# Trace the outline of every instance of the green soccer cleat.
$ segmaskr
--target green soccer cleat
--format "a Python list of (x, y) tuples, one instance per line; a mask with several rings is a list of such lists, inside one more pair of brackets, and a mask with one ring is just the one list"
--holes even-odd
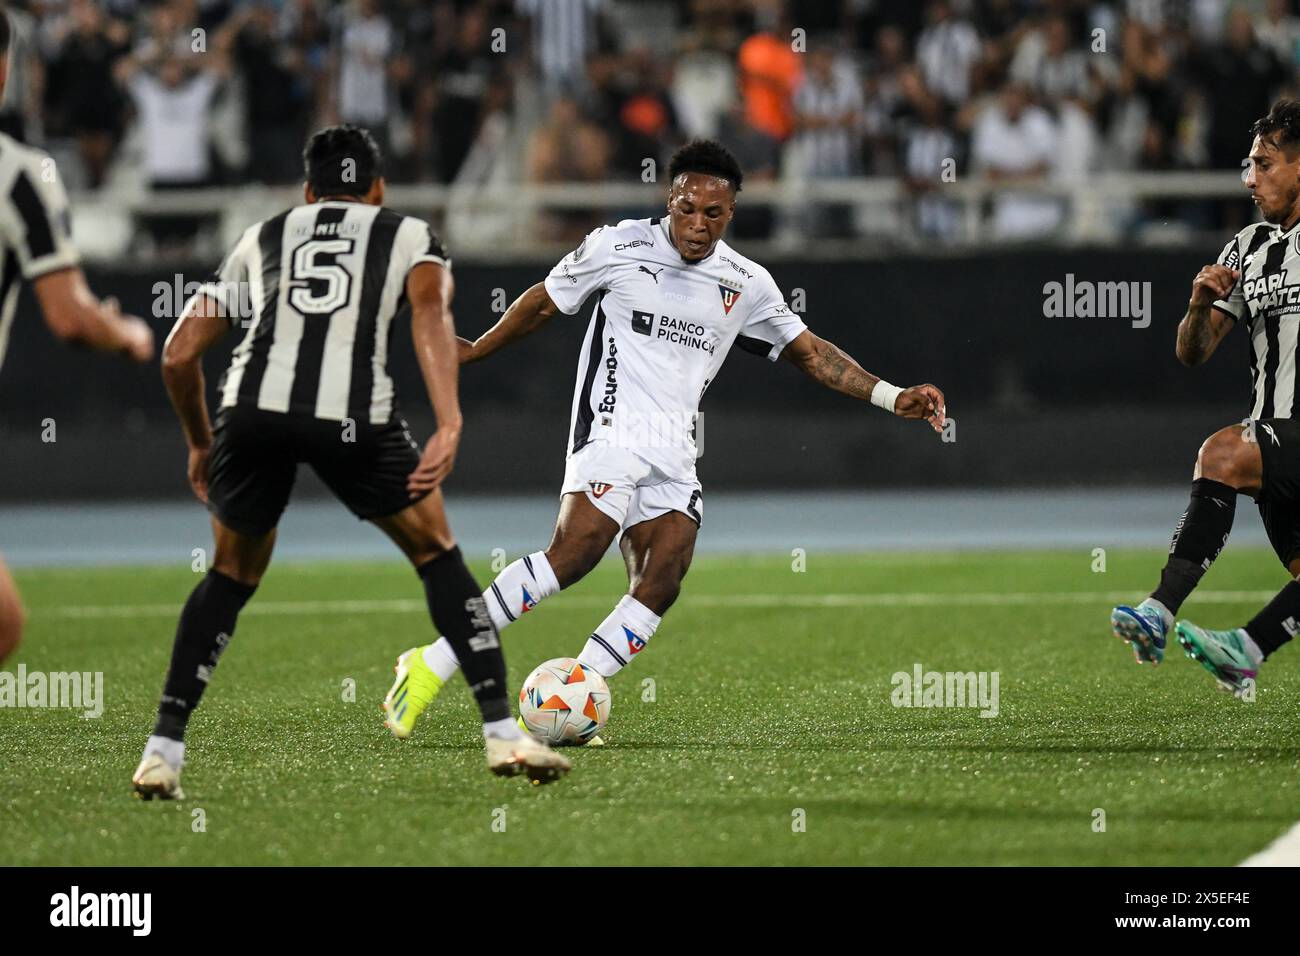
[(1214, 677), (1220, 688), (1239, 696), (1253, 684), (1257, 676), (1257, 667), (1252, 661), (1243, 644), (1241, 629), (1214, 631), (1202, 628), (1188, 621), (1179, 621), (1176, 626), (1177, 638), (1188, 656), (1198, 661)]
[(411, 736), (417, 719), (438, 695), (445, 682), (428, 667), (423, 658), (423, 646), (410, 649), (399, 656), (395, 669), (395, 680), (382, 705), (386, 715), (384, 724), (396, 738), (404, 740)]

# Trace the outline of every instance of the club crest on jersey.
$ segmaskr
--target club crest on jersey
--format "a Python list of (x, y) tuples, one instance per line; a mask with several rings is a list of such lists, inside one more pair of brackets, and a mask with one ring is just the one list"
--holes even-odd
[(729, 288), (719, 283), (718, 287), (720, 291), (724, 310), (724, 314), (729, 315), (732, 308), (742, 293), (737, 290)]
[(613, 487), (612, 484), (593, 481), (589, 483), (592, 496), (599, 499)]
[(630, 654), (635, 655), (645, 647), (646, 641), (626, 626), (621, 626), (624, 632), (627, 640), (628, 648)]

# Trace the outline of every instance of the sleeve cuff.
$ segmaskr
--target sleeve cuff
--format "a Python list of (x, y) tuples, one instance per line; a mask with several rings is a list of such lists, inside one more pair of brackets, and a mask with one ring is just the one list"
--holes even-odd
[(1236, 312), (1226, 300), (1218, 300), (1213, 303), (1214, 308), (1226, 314), (1235, 322), (1240, 321), (1241, 316)]
[(778, 360), (785, 347), (807, 329), (806, 325), (800, 322), (797, 327), (792, 327), (786, 330), (780, 338), (772, 346), (767, 355), (768, 360), (774, 362)]
[(548, 274), (543, 284), (550, 298), (561, 311), (567, 315), (575, 314), (581, 306), (581, 301), (570, 304), (568, 296), (561, 293), (561, 286), (553, 274)]

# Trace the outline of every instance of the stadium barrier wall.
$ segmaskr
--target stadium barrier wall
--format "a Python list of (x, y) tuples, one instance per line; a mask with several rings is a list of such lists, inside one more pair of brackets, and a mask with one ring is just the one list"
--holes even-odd
[[(1247, 414), (1249, 389), (1245, 334), (1237, 331), (1208, 366), (1187, 370), (1173, 356), (1174, 329), (1185, 309), (1193, 276), (1219, 249), (1026, 249), (957, 256), (912, 256), (836, 262), (788, 260), (767, 262), (778, 283), (811, 327), (897, 385), (934, 381), (947, 392), (953, 427), (949, 441), (807, 382), (794, 368), (735, 350), (705, 399), (700, 474), (707, 488), (852, 488), (1180, 482), (1189, 476), (1197, 446), (1208, 433)], [(25, 288), (0, 379), (0, 502), (185, 496), (184, 449), (155, 365), (141, 369), (55, 343)], [(587, 307), (484, 363), (461, 370), (466, 432), (449, 492), (556, 491), (561, 479), (578, 352), (590, 311)], [(461, 334), (477, 335), (499, 317), (499, 309), (546, 274), (550, 262), (491, 265), (457, 261), (456, 321)], [(89, 280), (98, 294), (118, 296), (125, 310), (152, 318), (161, 346), (176, 310), (170, 289), (205, 278), (211, 264), (161, 270), (89, 269)], [(427, 437), (432, 423), (404, 321), (395, 326), (392, 369), (417, 439)], [(207, 364), (212, 391), (237, 334), (230, 335)], [(1124, 314), (1086, 315), (1089, 289), (1095, 306)], [(321, 490), (306, 478), (304, 492)]]

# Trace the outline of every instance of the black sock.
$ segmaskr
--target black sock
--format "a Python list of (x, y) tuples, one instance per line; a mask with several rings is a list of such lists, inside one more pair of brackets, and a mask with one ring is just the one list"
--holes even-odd
[(1173, 614), (1177, 614), (1180, 607), (1194, 589), (1224, 546), (1233, 523), (1237, 491), (1226, 484), (1207, 478), (1194, 479), (1189, 504), (1175, 529), (1169, 552), (1169, 557), (1161, 575), (1160, 585), (1150, 596), (1159, 601)]
[(497, 633), (481, 596), (481, 589), (464, 563), (459, 547), (454, 548), (419, 567), (417, 571), (423, 582), (431, 617), (436, 628), (450, 642), (481, 711), (484, 723), (509, 718), (510, 712), (506, 687), (506, 668)]
[(191, 593), (180, 615), (171, 661), (160, 704), (154, 734), (182, 741), (190, 715), (197, 706), (218, 661), (234, 632), (238, 615), (257, 587), (246, 585), (212, 569)]
[(1300, 627), (1300, 582), (1291, 581), (1246, 626), (1246, 630), (1264, 654), (1266, 658), (1291, 639)]

